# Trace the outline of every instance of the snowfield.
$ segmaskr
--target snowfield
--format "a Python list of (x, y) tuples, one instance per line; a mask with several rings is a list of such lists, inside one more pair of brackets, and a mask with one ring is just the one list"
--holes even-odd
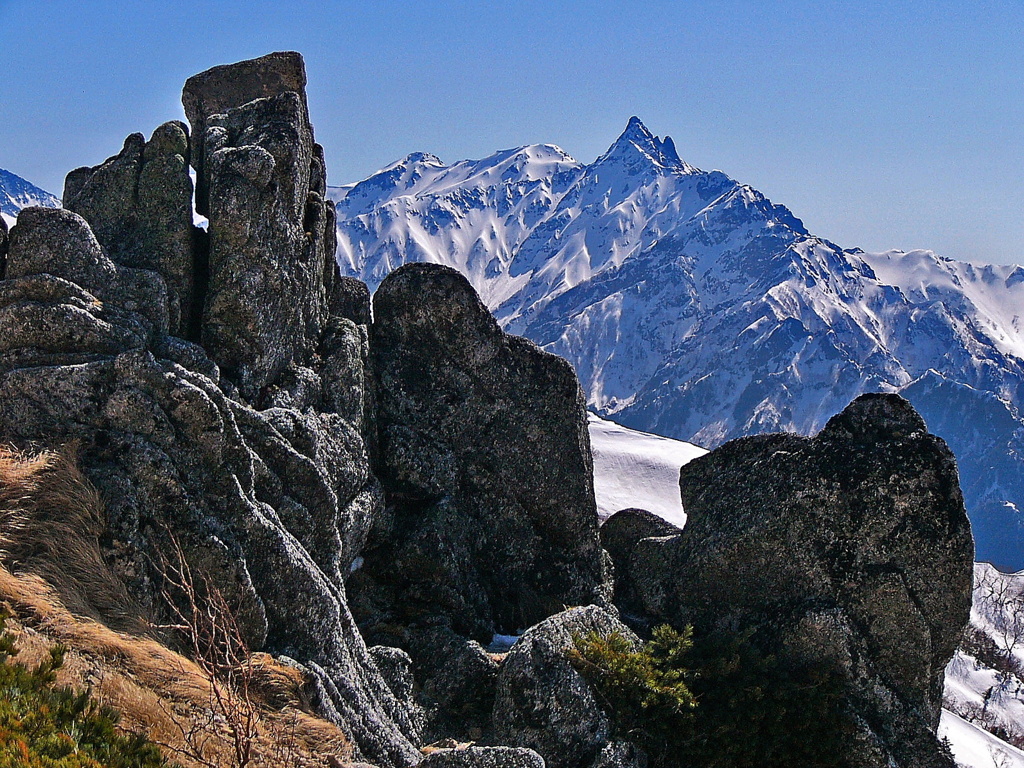
[(979, 727), (960, 718), (947, 710), (943, 710), (938, 733), (940, 739), (945, 738), (949, 740), (952, 753), (958, 764), (966, 768), (1024, 768), (1024, 753), (983, 730)]
[(695, 445), (629, 429), (589, 413), (589, 428), (594, 464), (594, 483), (599, 515), (602, 521), (616, 512), (631, 507), (640, 507), (656, 514), (680, 528), (685, 524), (686, 517), (681, 503), (678, 483), (680, 467), (708, 451)]

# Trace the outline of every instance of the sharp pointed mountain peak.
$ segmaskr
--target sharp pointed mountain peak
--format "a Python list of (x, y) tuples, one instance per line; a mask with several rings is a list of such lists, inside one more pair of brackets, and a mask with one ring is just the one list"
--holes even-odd
[(672, 171), (687, 173), (699, 173), (698, 169), (684, 162), (679, 156), (671, 137), (666, 136), (662, 139), (653, 134), (637, 116), (632, 116), (627, 123), (625, 130), (595, 164), (599, 164), (616, 159), (626, 159), (635, 162), (638, 157), (644, 158), (653, 165)]

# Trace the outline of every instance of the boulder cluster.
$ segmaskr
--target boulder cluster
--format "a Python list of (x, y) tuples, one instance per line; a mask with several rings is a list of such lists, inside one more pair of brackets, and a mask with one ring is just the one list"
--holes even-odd
[[(851, 766), (948, 766), (935, 740), (943, 666), (952, 654), (969, 607), (972, 547), (952, 456), (904, 401), (891, 396), (861, 398), (812, 439), (783, 435), (735, 441), (683, 468), (681, 487), (690, 522), (682, 533), (641, 510), (624, 511), (598, 529), (584, 398), (567, 362), (501, 330), (466, 279), (445, 266), (412, 263), (387, 276), (372, 300), (364, 283), (338, 275), (333, 207), (326, 199), (324, 155), (309, 121), (303, 60), (297, 53), (277, 53), (201, 73), (187, 81), (182, 98), (188, 119), (128, 137), (119, 155), (67, 175), (62, 209), (26, 208), (9, 234), (0, 221), (0, 437), (25, 449), (77, 443), (83, 469), (106, 501), (105, 556), (136, 601), (156, 620), (166, 615), (167, 552), (181, 551), (190, 569), (225, 596), (249, 648), (268, 652), (306, 672), (310, 702), (351, 736), (359, 757), (384, 768), (414, 766), (601, 768), (646, 766), (645, 753), (613, 727), (612, 716), (565, 654), (581, 634), (637, 636), (658, 622), (702, 632), (741, 631), (795, 659), (833, 658), (842, 667), (858, 729)], [(488, 745), (421, 753), (424, 743), (452, 737)], [(507, 655), (485, 650), (495, 636), (522, 636)]]

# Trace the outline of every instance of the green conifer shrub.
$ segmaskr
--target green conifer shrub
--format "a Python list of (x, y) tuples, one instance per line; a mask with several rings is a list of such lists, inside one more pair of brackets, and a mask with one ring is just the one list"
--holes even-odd
[(636, 648), (620, 633), (602, 637), (594, 633), (574, 638), (574, 646), (567, 654), (572, 664), (590, 682), (614, 724), (616, 737), (631, 741), (647, 752), (652, 768), (686, 765), (695, 768), (834, 768), (842, 764), (853, 722), (842, 700), (841, 672), (831, 664), (796, 664), (760, 650), (748, 634), (729, 638), (710, 636), (694, 640), (690, 627), (681, 633), (665, 625), (655, 628), (652, 639)]
[(634, 742), (647, 752), (654, 766), (671, 764), (671, 756), (685, 746), (692, 730), (696, 700), (686, 683), (687, 672), (684, 659), (692, 644), (690, 628), (681, 633), (664, 624), (654, 630), (652, 639), (637, 649), (619, 632), (603, 637), (595, 632), (574, 638), (574, 647), (568, 654), (570, 662), (593, 685), (606, 712), (612, 717), (616, 737)]
[(6, 617), (0, 614), (0, 768), (165, 768), (169, 766), (157, 747), (141, 735), (125, 735), (116, 730), (118, 716), (116, 712), (95, 702), (87, 691), (79, 693), (55, 684), (57, 670), (63, 665), (66, 649), (61, 646), (52, 647), (48, 658), (31, 669), (12, 660), (17, 653), (13, 638), (5, 628)]

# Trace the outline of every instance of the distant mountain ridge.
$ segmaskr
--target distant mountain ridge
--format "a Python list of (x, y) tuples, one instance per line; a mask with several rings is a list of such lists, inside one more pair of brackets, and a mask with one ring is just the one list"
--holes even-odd
[(719, 171), (704, 172), (682, 161), (671, 139), (655, 137), (638, 118), (631, 118), (623, 134), (593, 164), (581, 164), (553, 145), (530, 145), (448, 165), (430, 154), (414, 153), (363, 181), (329, 190), (338, 212), (338, 259), (343, 271), (375, 286), (392, 269), (411, 260), (445, 263), (465, 273), (507, 330), (528, 337), (574, 364), (592, 409), (627, 426), (712, 447), (740, 435), (779, 430), (814, 433), (858, 394), (874, 390), (903, 392), (955, 451), (978, 542), (978, 557), (1016, 568), (1024, 566), (1024, 422), (1019, 411), (1024, 394), (1024, 336), (1018, 307), (1024, 307), (1024, 268), (1012, 266), (978, 266), (944, 259), (928, 251), (871, 253), (843, 248), (810, 233), (790, 211)]
[(57, 197), (34, 185), (22, 178), (8, 171), (0, 169), (0, 215), (4, 216), (9, 226), (13, 223), (19, 211), (23, 208), (31, 206), (60, 207), (60, 201)]

